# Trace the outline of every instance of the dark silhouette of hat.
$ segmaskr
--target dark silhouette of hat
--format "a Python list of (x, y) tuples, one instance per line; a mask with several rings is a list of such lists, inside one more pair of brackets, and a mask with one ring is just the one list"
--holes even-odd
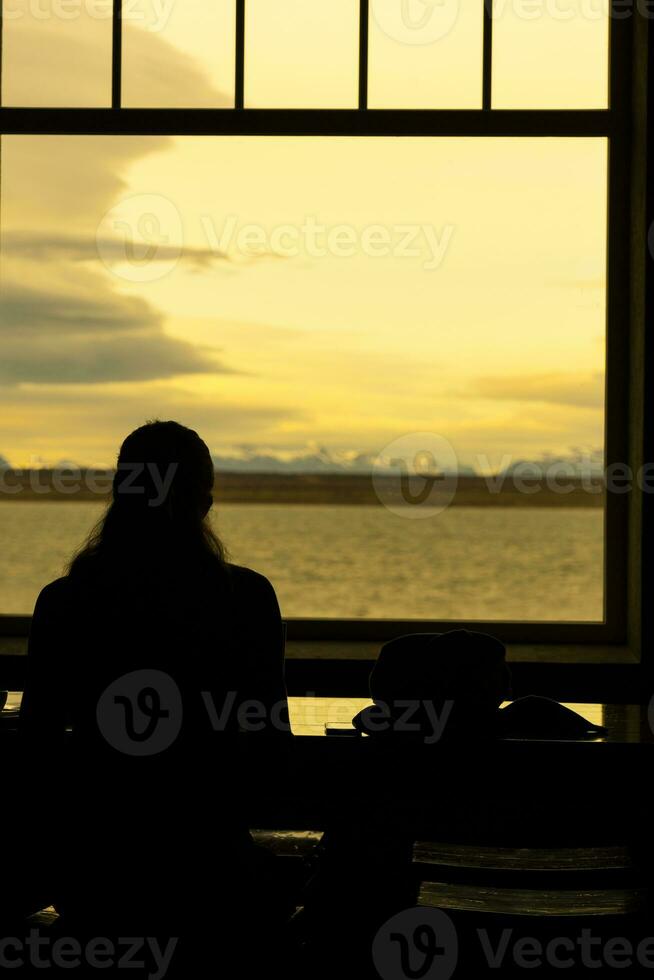
[[(354, 727), (369, 734), (395, 733), (433, 729), (433, 711), (441, 714), (448, 706), (449, 728), (484, 727), (508, 694), (510, 681), (504, 644), (489, 634), (462, 629), (441, 633), (410, 634), (394, 639), (383, 646), (369, 678), (370, 695), (375, 704), (359, 713), (353, 720)], [(403, 720), (407, 720), (412, 727), (408, 729)], [(433, 710), (430, 717), (427, 706)]]
[(475, 736), (482, 734), (524, 739), (588, 739), (604, 736), (607, 730), (590, 722), (581, 715), (554, 700), (538, 696), (523, 697), (500, 709), (500, 705), (509, 695), (510, 677), (504, 644), (489, 634), (462, 629), (441, 633), (408, 634), (390, 641), (382, 647), (369, 679), (370, 695), (374, 703), (357, 714), (351, 722), (358, 731), (371, 735), (398, 734), (433, 735), (435, 715), (444, 720), (443, 737)]
[(602, 726), (593, 724), (580, 714), (552, 699), (538, 696), (526, 696), (515, 701), (498, 711), (496, 728), (497, 734), (507, 738), (542, 739), (587, 739), (600, 737), (607, 734), (607, 730)]

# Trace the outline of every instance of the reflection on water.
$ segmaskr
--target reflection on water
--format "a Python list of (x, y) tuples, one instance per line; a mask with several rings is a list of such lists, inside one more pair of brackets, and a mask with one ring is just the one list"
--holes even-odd
[[(277, 590), (283, 614), (288, 617), (371, 618), (601, 620), (603, 604), (603, 514), (601, 509), (567, 508), (454, 507), (423, 520), (406, 519), (380, 507), (317, 505), (230, 504), (219, 507), (215, 522), (235, 561), (254, 567), (268, 576)], [(90, 502), (0, 502), (0, 538), (4, 547), (0, 572), (0, 613), (30, 613), (41, 586), (61, 574), (65, 561), (102, 513), (103, 505)]]

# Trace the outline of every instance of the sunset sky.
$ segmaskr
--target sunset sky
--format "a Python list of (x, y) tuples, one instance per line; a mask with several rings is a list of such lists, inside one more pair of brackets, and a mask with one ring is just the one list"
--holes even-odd
[[(603, 139), (421, 139), (5, 137), (2, 142), (2, 323), (0, 335), (0, 455), (16, 465), (64, 460), (108, 465), (125, 433), (149, 417), (173, 417), (198, 429), (215, 453), (268, 452), (285, 457), (312, 453), (318, 445), (342, 460), (373, 453), (407, 433), (436, 432), (450, 440), (462, 465), (496, 466), (503, 457), (535, 458), (603, 444), (607, 145)], [(250, 105), (355, 106), (358, 0), (247, 0), (246, 102)], [(374, 106), (474, 108), (481, 99), (481, 3), (415, 3), (415, 23), (398, 21), (396, 0), (372, 0), (370, 104)], [(125, 23), (124, 103), (128, 105), (230, 105), (233, 98), (233, 3), (197, 0), (155, 6), (140, 0)], [(498, 107), (601, 107), (606, 105), (607, 25), (590, 3), (558, 3), (571, 19), (543, 11), (539, 20), (519, 16), (520, 5), (497, 2), (493, 99)], [(28, 2), (5, 2), (3, 85), (4, 104), (104, 105), (109, 93), (110, 21), (88, 2), (77, 19), (33, 18)]]

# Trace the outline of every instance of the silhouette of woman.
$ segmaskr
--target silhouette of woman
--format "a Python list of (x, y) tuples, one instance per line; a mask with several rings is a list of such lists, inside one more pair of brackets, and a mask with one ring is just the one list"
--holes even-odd
[(248, 801), (252, 777), (241, 747), (252, 742), (246, 732), (289, 735), (283, 660), (283, 628), (275, 592), (265, 576), (228, 562), (223, 545), (208, 523), (215, 474), (208, 448), (196, 432), (172, 421), (153, 421), (130, 433), (120, 449), (111, 505), (62, 578), (46, 586), (36, 602), (28, 650), (28, 678), (21, 711), (21, 733), (31, 762), (31, 805), (41, 818), (46, 802), (49, 823), (56, 814), (55, 842), (42, 857), (53, 887), (53, 903), (73, 919), (91, 913), (106, 922), (119, 908), (122, 921), (142, 923), (146, 913), (159, 924), (165, 915), (177, 926), (181, 915), (207, 898), (199, 890), (199, 868), (215, 903), (233, 906), (252, 871), (254, 850), (248, 830)]

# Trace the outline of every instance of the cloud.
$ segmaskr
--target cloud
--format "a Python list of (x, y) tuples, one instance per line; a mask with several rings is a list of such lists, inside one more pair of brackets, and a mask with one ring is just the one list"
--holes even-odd
[[(100, 257), (107, 262), (119, 262), (127, 260), (126, 239), (52, 234), (41, 234), (29, 231), (8, 231), (2, 235), (2, 249), (14, 257), (43, 261), (58, 259), (76, 262), (97, 262)], [(205, 268), (214, 260), (229, 261), (227, 254), (211, 248), (199, 248), (157, 243), (156, 247), (152, 253), (148, 255), (148, 263), (181, 258), (190, 260), (197, 268)], [(139, 246), (135, 243), (134, 250), (139, 254)]]
[(602, 409), (604, 404), (604, 377), (602, 372), (558, 373), (551, 373), (516, 376), (488, 376), (477, 379), (475, 386), (475, 394), (483, 398), (498, 400), (548, 403), (583, 408)]
[(144, 381), (188, 374), (215, 373), (232, 373), (214, 359), (212, 352), (166, 335), (161, 331), (149, 331), (142, 333), (136, 332), (113, 338), (42, 336), (31, 338), (28, 344), (22, 337), (4, 337), (0, 342), (0, 383), (75, 384), (103, 383), (121, 381)]
[[(3, 47), (3, 92), (5, 105), (38, 106), (109, 106), (111, 99), (111, 18), (86, 13), (90, 3), (77, 8), (78, 16), (67, 20), (52, 14), (36, 18), (30, 9), (22, 9), (22, 16), (5, 20), (5, 43)], [(125, 18), (123, 22), (123, 104), (141, 106), (229, 106), (231, 101), (227, 95), (217, 90), (193, 58), (166, 41), (158, 31), (140, 29)]]
[(141, 29), (124, 21), (124, 40), (123, 101), (124, 105), (188, 108), (233, 107), (233, 97), (217, 90), (202, 69), (198, 68), (194, 58), (180, 51), (155, 32)]
[(52, 288), (39, 289), (10, 282), (3, 284), (3, 298), (0, 313), (0, 344), (10, 331), (20, 330), (23, 335), (26, 331), (43, 333), (57, 330), (60, 337), (62, 331), (69, 336), (81, 334), (94, 334), (100, 331), (114, 331), (125, 332), (136, 329), (159, 327), (163, 318), (143, 298), (118, 295), (111, 292), (97, 275), (93, 277), (90, 291), (83, 288), (91, 279), (86, 279), (80, 283), (78, 289), (65, 289), (53, 281)]
[[(116, 280), (100, 265), (96, 235), (97, 223), (126, 185), (123, 176), (133, 163), (149, 153), (165, 150), (171, 141), (159, 138), (9, 137), (3, 140), (3, 230), (2, 234), (3, 300), (0, 310), (0, 385), (75, 385), (149, 381), (188, 375), (233, 373), (218, 359), (218, 351), (167, 335), (162, 313), (144, 298), (118, 293)], [(125, 259), (125, 242), (101, 242), (105, 260)], [(223, 257), (207, 249), (188, 249), (186, 254), (198, 265)], [(47, 181), (42, 177), (47, 159)], [(156, 258), (168, 258), (159, 250)]]
[(218, 378), (211, 398), (182, 383), (172, 386), (164, 382), (150, 381), (136, 385), (125, 383), (96, 386), (25, 385), (18, 387), (0, 386), (0, 442), (3, 446), (3, 455), (16, 465), (45, 465), (61, 458), (63, 446), (66, 456), (82, 465), (111, 465), (126, 434), (150, 418), (172, 418), (197, 430), (215, 452), (227, 444), (274, 439), (280, 425), (302, 422), (309, 428), (313, 420), (295, 406), (266, 402), (255, 405), (245, 405), (223, 392)]
[(29, 232), (37, 238), (45, 234), (44, 229), (49, 229), (51, 234), (60, 235), (63, 227), (67, 235), (80, 234), (94, 241), (100, 219), (128, 187), (126, 176), (133, 164), (151, 154), (165, 153), (175, 142), (169, 137), (151, 136), (11, 136), (2, 137), (3, 224), (2, 241), (9, 241), (8, 236)]
[(57, 282), (55, 262), (45, 286), (24, 286), (16, 281), (17, 275), (32, 263), (20, 263), (15, 267), (5, 261), (2, 307), (0, 311), (0, 384), (82, 384), (163, 379), (186, 374), (234, 373), (217, 359), (217, 351), (166, 335), (163, 316), (143, 298), (122, 295), (114, 292), (112, 283), (94, 272), (82, 270), (71, 287), (67, 282)]
[(3, 301), (0, 310), (0, 384), (13, 386), (21, 383), (75, 385), (128, 381), (140, 382), (192, 374), (226, 374), (234, 371), (220, 362), (217, 350), (167, 335), (163, 315), (144, 298), (118, 293), (111, 278), (104, 273), (82, 266), (71, 274), (70, 263), (55, 257), (44, 263), (38, 258), (18, 258), (8, 248), (3, 254)]

